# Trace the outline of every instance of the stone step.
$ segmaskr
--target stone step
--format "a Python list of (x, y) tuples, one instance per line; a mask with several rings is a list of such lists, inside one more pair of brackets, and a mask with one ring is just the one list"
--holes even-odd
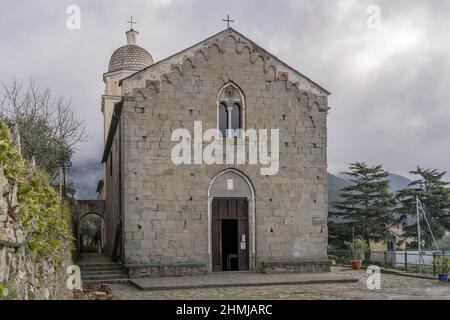
[(112, 279), (94, 280), (83, 280), (83, 284), (101, 284), (99, 283), (106, 284), (122, 283), (126, 283), (130, 280), (127, 278), (124, 278), (120, 279)]
[(77, 264), (81, 269), (86, 268), (95, 268), (110, 267), (114, 267), (121, 266), (120, 264), (112, 262), (106, 262), (104, 263), (85, 263)]
[(82, 276), (86, 276), (110, 274), (119, 275), (123, 274), (123, 273), (122, 269), (116, 269), (112, 270), (81, 270), (81, 272)]
[(87, 267), (89, 266), (82, 267), (80, 268), (82, 272), (91, 271), (93, 272), (98, 271), (109, 271), (107, 270), (114, 271), (121, 271), (124, 269), (120, 266), (116, 266), (118, 265), (114, 266), (110, 266), (98, 267)]
[(114, 274), (88, 275), (83, 275), (82, 273), (82, 281), (92, 281), (90, 280), (104, 283), (106, 280), (123, 279), (127, 279), (127, 275), (121, 274)]

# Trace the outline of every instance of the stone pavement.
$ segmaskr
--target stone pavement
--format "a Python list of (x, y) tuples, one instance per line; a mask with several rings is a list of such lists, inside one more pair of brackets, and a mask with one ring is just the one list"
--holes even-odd
[(366, 285), (367, 275), (365, 270), (354, 271), (346, 269), (332, 268), (331, 274), (336, 274), (340, 276), (356, 277), (359, 281), (348, 283), (337, 283), (282, 285), (276, 285), (257, 287), (228, 287), (149, 291), (142, 291), (129, 284), (112, 284), (113, 299), (124, 300), (129, 299), (136, 300), (149, 299), (153, 300), (158, 299), (231, 299), (243, 300), (250, 299), (275, 300), (280, 299), (309, 300), (346, 300), (350, 299), (361, 300), (395, 300), (399, 299), (416, 300), (450, 300), (450, 284), (441, 284), (435, 279), (431, 280), (407, 277), (391, 274), (381, 274), (381, 290), (369, 290)]
[(187, 289), (235, 287), (277, 286), (284, 285), (317, 284), (351, 282), (357, 282), (358, 279), (347, 274), (329, 273), (301, 273), (279, 274), (267, 274), (243, 272), (229, 272), (225, 273), (215, 273), (198, 276), (172, 277), (158, 278), (142, 278), (129, 280), (130, 282), (140, 289), (147, 291)]

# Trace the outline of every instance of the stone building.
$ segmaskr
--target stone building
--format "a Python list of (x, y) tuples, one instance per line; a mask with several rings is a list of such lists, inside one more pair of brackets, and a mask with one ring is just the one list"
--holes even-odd
[[(106, 87), (103, 103), (105, 142), (103, 158), (105, 173), (102, 193), (106, 204), (105, 210), (107, 249), (124, 264), (131, 276), (195, 274), (215, 271), (248, 270), (255, 272), (288, 272), (325, 271), (329, 269), (326, 252), (327, 245), (327, 117), (329, 92), (232, 28), (229, 28), (182, 51), (156, 63), (146, 50), (136, 45), (137, 31), (127, 31), (128, 44), (114, 52), (104, 79)], [(243, 129), (279, 129), (279, 170), (274, 174), (262, 174), (261, 164), (175, 164), (171, 155), (178, 142), (171, 139), (175, 129), (184, 128), (194, 134), (194, 122), (201, 122), (202, 129)], [(242, 144), (242, 135), (224, 137), (223, 143), (230, 145)]]

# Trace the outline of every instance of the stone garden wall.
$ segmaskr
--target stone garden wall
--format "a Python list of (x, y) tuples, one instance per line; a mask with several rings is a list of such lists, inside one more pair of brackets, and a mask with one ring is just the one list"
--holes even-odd
[(58, 195), (49, 185), (45, 175), (27, 167), (16, 150), (9, 136), (9, 129), (0, 121), (0, 299), (69, 299), (72, 293), (66, 287), (66, 266), (71, 263), (71, 237), (68, 211), (62, 206)]

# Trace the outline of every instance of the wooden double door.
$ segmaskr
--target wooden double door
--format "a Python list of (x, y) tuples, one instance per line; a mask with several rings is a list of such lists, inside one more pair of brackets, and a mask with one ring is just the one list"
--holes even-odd
[(248, 202), (246, 198), (214, 198), (212, 202), (212, 263), (214, 272), (223, 271), (240, 271), (249, 270), (249, 230), (248, 207)]

